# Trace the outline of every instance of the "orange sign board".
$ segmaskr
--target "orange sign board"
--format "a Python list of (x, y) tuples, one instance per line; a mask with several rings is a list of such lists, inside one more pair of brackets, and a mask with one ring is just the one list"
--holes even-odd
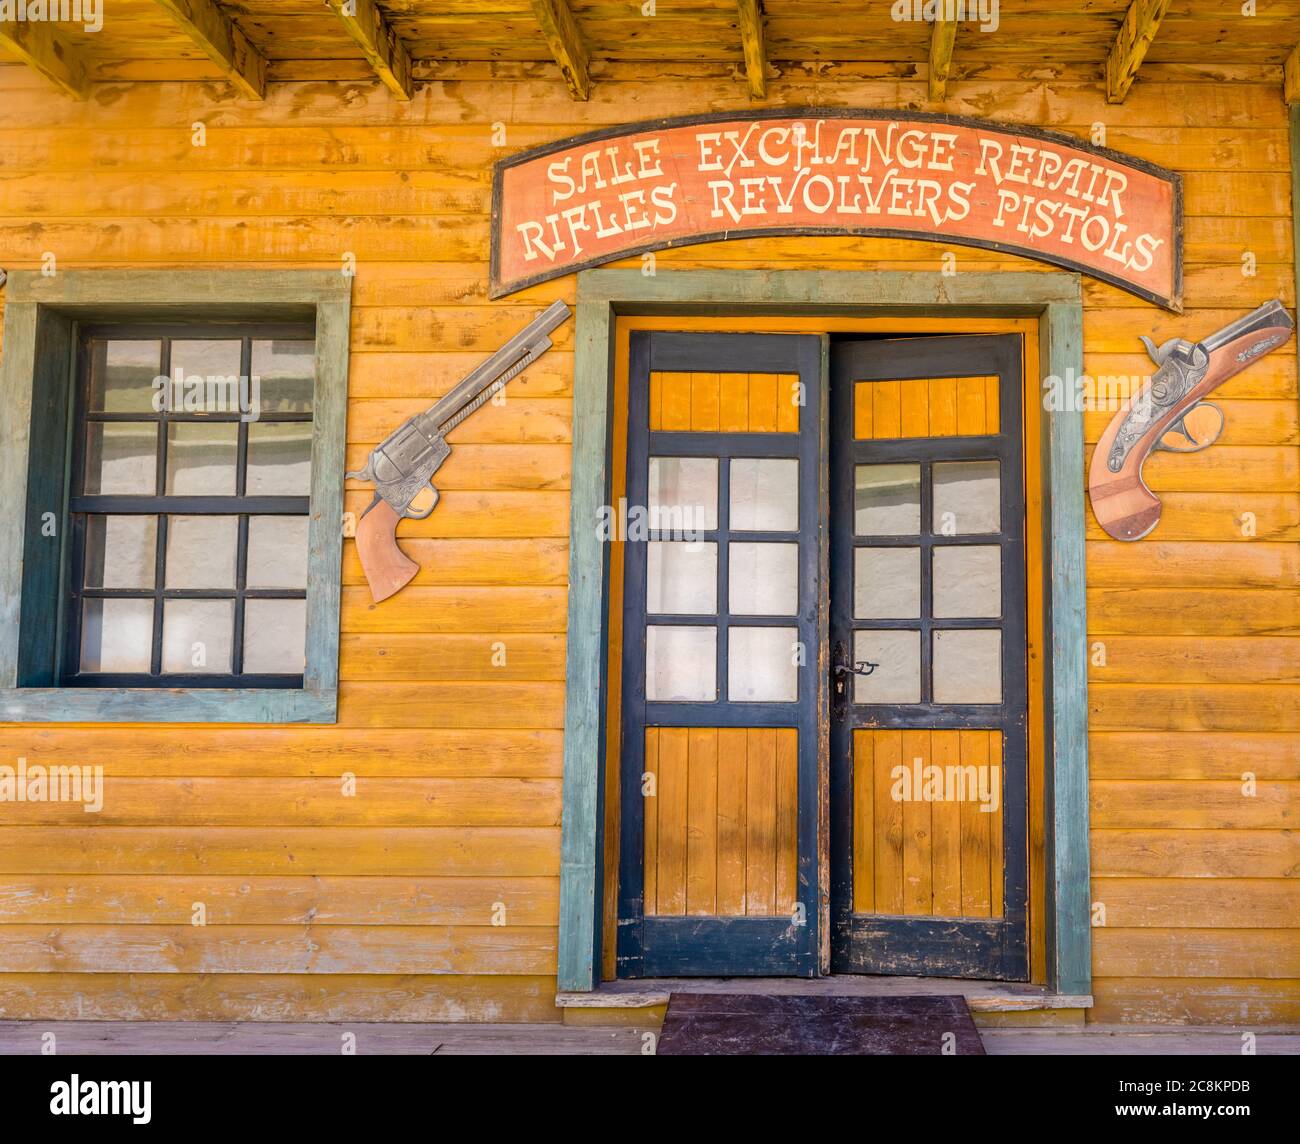
[(948, 116), (839, 111), (711, 116), (640, 124), (573, 138), (499, 161), (494, 180), (491, 295), (497, 297), (587, 267), (671, 246), (764, 234), (847, 234), (903, 237), (997, 249), (1078, 270), (1174, 310), (1181, 309), (1181, 179), (1171, 171), (1057, 133)]

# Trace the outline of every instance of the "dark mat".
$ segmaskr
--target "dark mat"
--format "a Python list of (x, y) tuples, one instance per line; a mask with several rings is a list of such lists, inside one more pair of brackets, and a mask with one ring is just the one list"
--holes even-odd
[(984, 1055), (984, 1048), (963, 996), (809, 996), (730, 994), (672, 993), (657, 1048), (657, 1055)]

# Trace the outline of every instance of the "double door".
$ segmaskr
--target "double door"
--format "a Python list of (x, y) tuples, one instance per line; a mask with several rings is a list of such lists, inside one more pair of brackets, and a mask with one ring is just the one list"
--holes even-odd
[(1019, 336), (834, 340), (809, 335), (648, 332), (631, 335), (627, 500), (630, 523), (624, 557), (618, 964), (619, 976), (815, 975), (824, 971), (1026, 979), (1026, 658)]

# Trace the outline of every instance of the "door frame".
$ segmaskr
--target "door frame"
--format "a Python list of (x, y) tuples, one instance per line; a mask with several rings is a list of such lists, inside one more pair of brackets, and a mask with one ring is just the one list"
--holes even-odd
[[(1082, 377), (1082, 292), (1078, 274), (1058, 272), (970, 272), (948, 277), (939, 272), (702, 270), (664, 271), (649, 277), (638, 270), (589, 270), (578, 274), (573, 407), (573, 438), (558, 972), (559, 991), (591, 991), (598, 984), (602, 942), (604, 762), (610, 689), (608, 683), (610, 547), (601, 540), (596, 524), (613, 491), (615, 323), (621, 315), (879, 318), (1030, 318), (1037, 322), (1040, 371), (1044, 378), (1068, 379)], [(1059, 994), (1086, 995), (1091, 991), (1089, 903), (1086, 634), (1084, 564), (1084, 453), (1081, 410), (1068, 403), (1040, 418), (1044, 641), (1044, 823), (1046, 858), (1044, 917), (1047, 986)]]

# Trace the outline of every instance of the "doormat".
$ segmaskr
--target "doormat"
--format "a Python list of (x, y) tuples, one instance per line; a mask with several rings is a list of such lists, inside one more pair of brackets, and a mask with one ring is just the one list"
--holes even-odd
[(984, 1055), (983, 1045), (963, 996), (814, 996), (672, 993), (657, 1047), (657, 1055)]

